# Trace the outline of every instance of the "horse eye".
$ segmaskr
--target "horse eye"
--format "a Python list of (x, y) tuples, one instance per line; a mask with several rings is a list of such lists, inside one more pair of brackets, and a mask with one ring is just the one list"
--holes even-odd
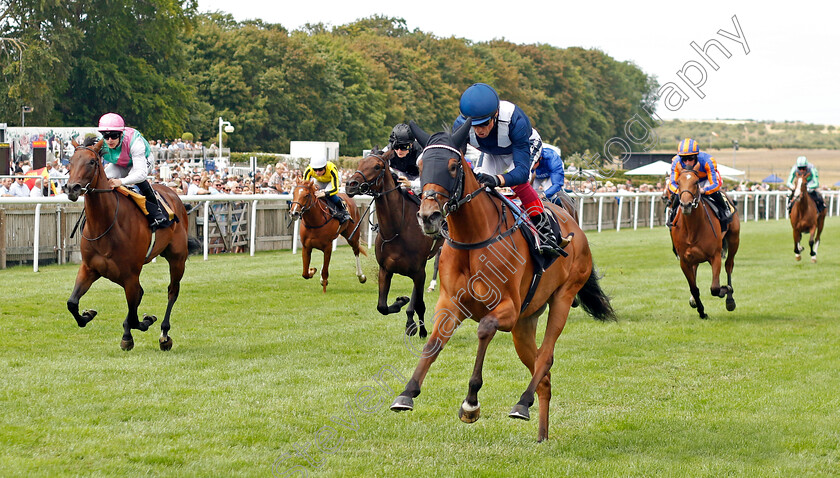
[(377, 164), (374, 169), (377, 171), (381, 170), (382, 169), (381, 165), (379, 165)]
[(96, 160), (95, 159), (91, 159), (89, 164), (92, 166), (94, 166), (96, 164)]

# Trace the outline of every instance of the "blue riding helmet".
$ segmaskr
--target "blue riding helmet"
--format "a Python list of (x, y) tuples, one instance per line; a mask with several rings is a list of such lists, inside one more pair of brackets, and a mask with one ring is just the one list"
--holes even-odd
[(460, 99), (460, 111), (463, 116), (472, 118), (472, 125), (484, 123), (494, 116), (498, 110), (500, 101), (497, 93), (493, 87), (484, 83), (475, 83), (465, 90)]

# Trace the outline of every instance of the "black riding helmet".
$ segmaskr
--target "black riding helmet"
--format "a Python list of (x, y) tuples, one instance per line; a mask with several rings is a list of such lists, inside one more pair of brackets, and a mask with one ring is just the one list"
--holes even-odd
[(396, 125), (391, 132), (389, 140), (392, 146), (406, 146), (410, 148), (415, 138), (407, 124), (402, 123)]

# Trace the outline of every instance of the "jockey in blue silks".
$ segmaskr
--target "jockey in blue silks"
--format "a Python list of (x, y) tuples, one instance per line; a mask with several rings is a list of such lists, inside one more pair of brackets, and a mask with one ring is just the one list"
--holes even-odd
[(541, 153), (536, 159), (532, 167), (532, 171), (536, 179), (544, 180), (550, 178), (551, 186), (544, 192), (546, 197), (554, 203), (563, 206), (558, 197), (553, 196), (563, 189), (565, 181), (564, 163), (560, 155), (551, 148), (543, 147)]
[(485, 83), (475, 83), (466, 89), (460, 99), (459, 108), (461, 113), (454, 122), (453, 131), (470, 119), (471, 123), (468, 143), (483, 153), (474, 169), (478, 183), (490, 188), (509, 187), (521, 201), (523, 210), (527, 213), (541, 237), (540, 252), (545, 255), (556, 256), (561, 254), (560, 250), (570, 242), (572, 237), (562, 238), (559, 244), (555, 240), (550, 221), (539, 197), (529, 182), (530, 169), (534, 155), (541, 145), (539, 135), (532, 127), (529, 118), (519, 107), (508, 101), (501, 101), (495, 89)]

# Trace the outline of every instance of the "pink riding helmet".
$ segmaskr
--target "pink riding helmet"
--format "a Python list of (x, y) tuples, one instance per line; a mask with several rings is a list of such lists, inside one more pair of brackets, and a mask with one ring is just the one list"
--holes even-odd
[(107, 113), (100, 118), (98, 127), (99, 131), (116, 131), (123, 132), (125, 129), (125, 123), (122, 117), (115, 113)]

